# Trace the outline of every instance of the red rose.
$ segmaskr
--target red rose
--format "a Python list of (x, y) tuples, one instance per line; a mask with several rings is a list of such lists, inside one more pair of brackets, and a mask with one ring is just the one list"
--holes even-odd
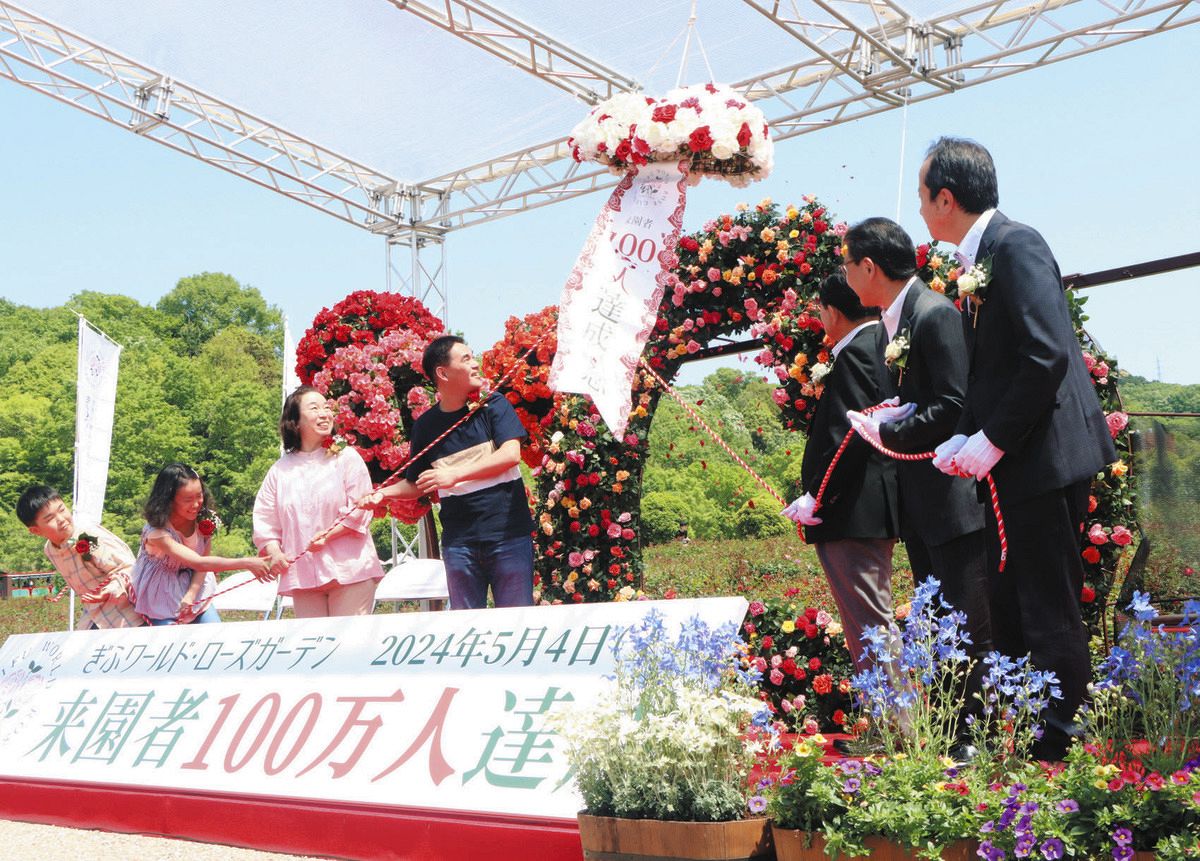
[(91, 549), (90, 543), (85, 539), (81, 539), (75, 543), (75, 550), (78, 554), (83, 555), (89, 553)]
[(747, 123), (743, 123), (737, 135), (737, 141), (740, 147), (746, 148), (751, 143), (752, 133)]
[(918, 268), (924, 267), (927, 263), (930, 249), (930, 245), (927, 243), (918, 246), (916, 262)]
[(818, 671), (821, 667), (821, 663), (820, 658), (814, 657), (809, 660), (809, 668), (813, 671)]
[(1118, 546), (1127, 546), (1133, 541), (1133, 535), (1124, 525), (1118, 525), (1113, 528), (1111, 535), (1111, 541)]
[(1082, 603), (1094, 603), (1096, 596), (1094, 589), (1086, 585), (1082, 587), (1080, 598)]
[(823, 695), (827, 695), (832, 691), (833, 685), (833, 681), (832, 676), (825, 674), (814, 677), (813, 682), (813, 688), (816, 693)]
[(1088, 513), (1092, 513), (1097, 509), (1098, 505), (1098, 499), (1094, 496), (1089, 496), (1088, 507)]
[(689, 137), (688, 146), (693, 153), (697, 153), (706, 151), (712, 148), (714, 142), (710, 130), (708, 126), (701, 126), (694, 130)]
[(599, 527), (595, 524), (590, 524), (587, 529), (589, 537), (594, 537), (598, 536), (599, 532)]
[(1084, 560), (1090, 564), (1097, 564), (1100, 560), (1100, 552), (1095, 546), (1089, 546), (1081, 554)]
[(667, 104), (655, 108), (652, 112), (651, 117), (652, 121), (668, 123), (674, 120), (676, 116), (676, 105), (672, 104)]
[(811, 622), (815, 622), (817, 618), (818, 614), (818, 609), (811, 607), (807, 607), (804, 614), (807, 619)]
[[(689, 236), (685, 236), (680, 241), (680, 246), (686, 250), (693, 252), (698, 251), (699, 247), (697, 240)], [(662, 322), (666, 322), (664, 319)]]
[(846, 716), (844, 710), (838, 709), (832, 714), (832, 719), (835, 724), (842, 725), (846, 722)]
[(807, 639), (814, 639), (819, 635), (819, 630), (817, 626), (813, 624), (810, 624), (805, 627), (804, 632)]
[(762, 642), (762, 647), (765, 649), (770, 649), (773, 645), (773, 637), (768, 635), (763, 637)]
[(215, 530), (215, 523), (210, 519), (201, 519), (197, 524), (197, 528), (201, 535), (207, 537), (212, 535)]

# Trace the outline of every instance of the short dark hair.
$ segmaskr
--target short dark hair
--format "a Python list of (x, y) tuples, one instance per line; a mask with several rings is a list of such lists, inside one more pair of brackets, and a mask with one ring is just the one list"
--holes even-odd
[(54, 501), (62, 498), (59, 492), (53, 487), (46, 485), (33, 485), (25, 490), (21, 495), (16, 506), (16, 512), (18, 517), (27, 528), (35, 526), (40, 513), (45, 506)]
[(847, 231), (844, 237), (844, 243), (847, 249), (847, 262), (857, 262), (868, 257), (881, 269), (886, 277), (895, 281), (910, 279), (916, 272), (916, 250), (911, 238), (898, 223), (886, 218), (873, 217), (856, 224)]
[(821, 283), (818, 293), (818, 301), (822, 306), (834, 308), (843, 314), (848, 320), (857, 321), (869, 318), (879, 318), (881, 309), (876, 306), (864, 307), (859, 297), (849, 285), (843, 272), (839, 269), (826, 277)]
[(299, 428), (300, 410), (300, 401), (306, 394), (313, 393), (321, 394), (319, 390), (310, 385), (301, 385), (296, 389), (285, 399), (281, 414), (279, 428), (282, 444), (285, 451), (290, 452), (299, 450), (301, 443)]
[(964, 211), (971, 214), (977, 214), (998, 206), (998, 185), (994, 162), (988, 150), (978, 143), (967, 139), (943, 137), (932, 143), (926, 154), (929, 165), (924, 178), (924, 183), (932, 199), (944, 188), (950, 191)]
[(156, 478), (143, 511), (144, 520), (152, 526), (161, 528), (167, 525), (175, 495), (182, 486), (192, 480), (200, 480), (203, 496), (203, 509), (212, 509), (212, 497), (204, 481), (192, 467), (182, 463), (171, 463), (162, 468)]
[(466, 343), (462, 337), (455, 335), (443, 335), (430, 342), (425, 349), (422, 358), (422, 369), (428, 379), (436, 385), (436, 369), (447, 365), (450, 360), (450, 352), (454, 345)]

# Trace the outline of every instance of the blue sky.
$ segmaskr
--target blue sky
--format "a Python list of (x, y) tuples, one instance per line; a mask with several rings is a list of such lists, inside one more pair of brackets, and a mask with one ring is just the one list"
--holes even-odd
[[(999, 169), (1002, 210), (1045, 234), (1065, 274), (1099, 270), (1198, 250), (1200, 238), (1200, 166), (1195, 155), (1200, 126), (1193, 86), (1200, 47), (1200, 27), (1192, 26), (949, 95), (919, 105), (803, 136), (777, 146), (775, 174), (743, 191), (709, 181), (691, 192), (685, 227), (689, 230), (740, 202), (769, 196), (783, 204), (814, 193), (842, 220), (897, 214), (917, 242), (927, 237), (917, 212), (916, 176), (925, 147), (942, 133), (973, 137), (991, 148)], [(0, 297), (35, 306), (57, 305), (82, 288), (125, 294), (151, 305), (181, 277), (204, 271), (227, 271), (284, 310), (298, 336), (318, 310), (353, 290), (384, 288), (384, 246), (377, 237), (0, 79), (0, 181), (5, 209), (0, 237)], [(499, 338), (505, 318), (554, 304), (603, 199), (592, 195), (452, 234), (447, 241), (451, 324), (482, 350)], [(1173, 382), (1200, 383), (1194, 351), (1200, 269), (1091, 290), (1089, 330), (1130, 371)], [(692, 382), (716, 367), (703, 362), (684, 376)], [(719, 77), (721, 58), (710, 58)]]

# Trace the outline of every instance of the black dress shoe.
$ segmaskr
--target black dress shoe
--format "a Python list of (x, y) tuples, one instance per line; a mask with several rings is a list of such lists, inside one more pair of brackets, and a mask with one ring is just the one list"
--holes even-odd
[(965, 742), (960, 742), (952, 746), (948, 753), (949, 758), (953, 760), (957, 766), (963, 766), (972, 764), (980, 755), (980, 751), (972, 744)]

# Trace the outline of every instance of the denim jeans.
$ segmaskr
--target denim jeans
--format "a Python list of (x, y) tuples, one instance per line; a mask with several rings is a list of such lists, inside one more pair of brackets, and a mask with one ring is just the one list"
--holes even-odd
[[(214, 607), (210, 606), (207, 609), (188, 624), (205, 623), (217, 623), (221, 621), (219, 614)], [(178, 624), (175, 619), (149, 619), (150, 626), (161, 626), (174, 625)]]
[(446, 571), (451, 609), (473, 609), (486, 608), (488, 589), (490, 584), (495, 607), (532, 606), (533, 556), (532, 537), (522, 536), (495, 542), (473, 542), (441, 548)]

